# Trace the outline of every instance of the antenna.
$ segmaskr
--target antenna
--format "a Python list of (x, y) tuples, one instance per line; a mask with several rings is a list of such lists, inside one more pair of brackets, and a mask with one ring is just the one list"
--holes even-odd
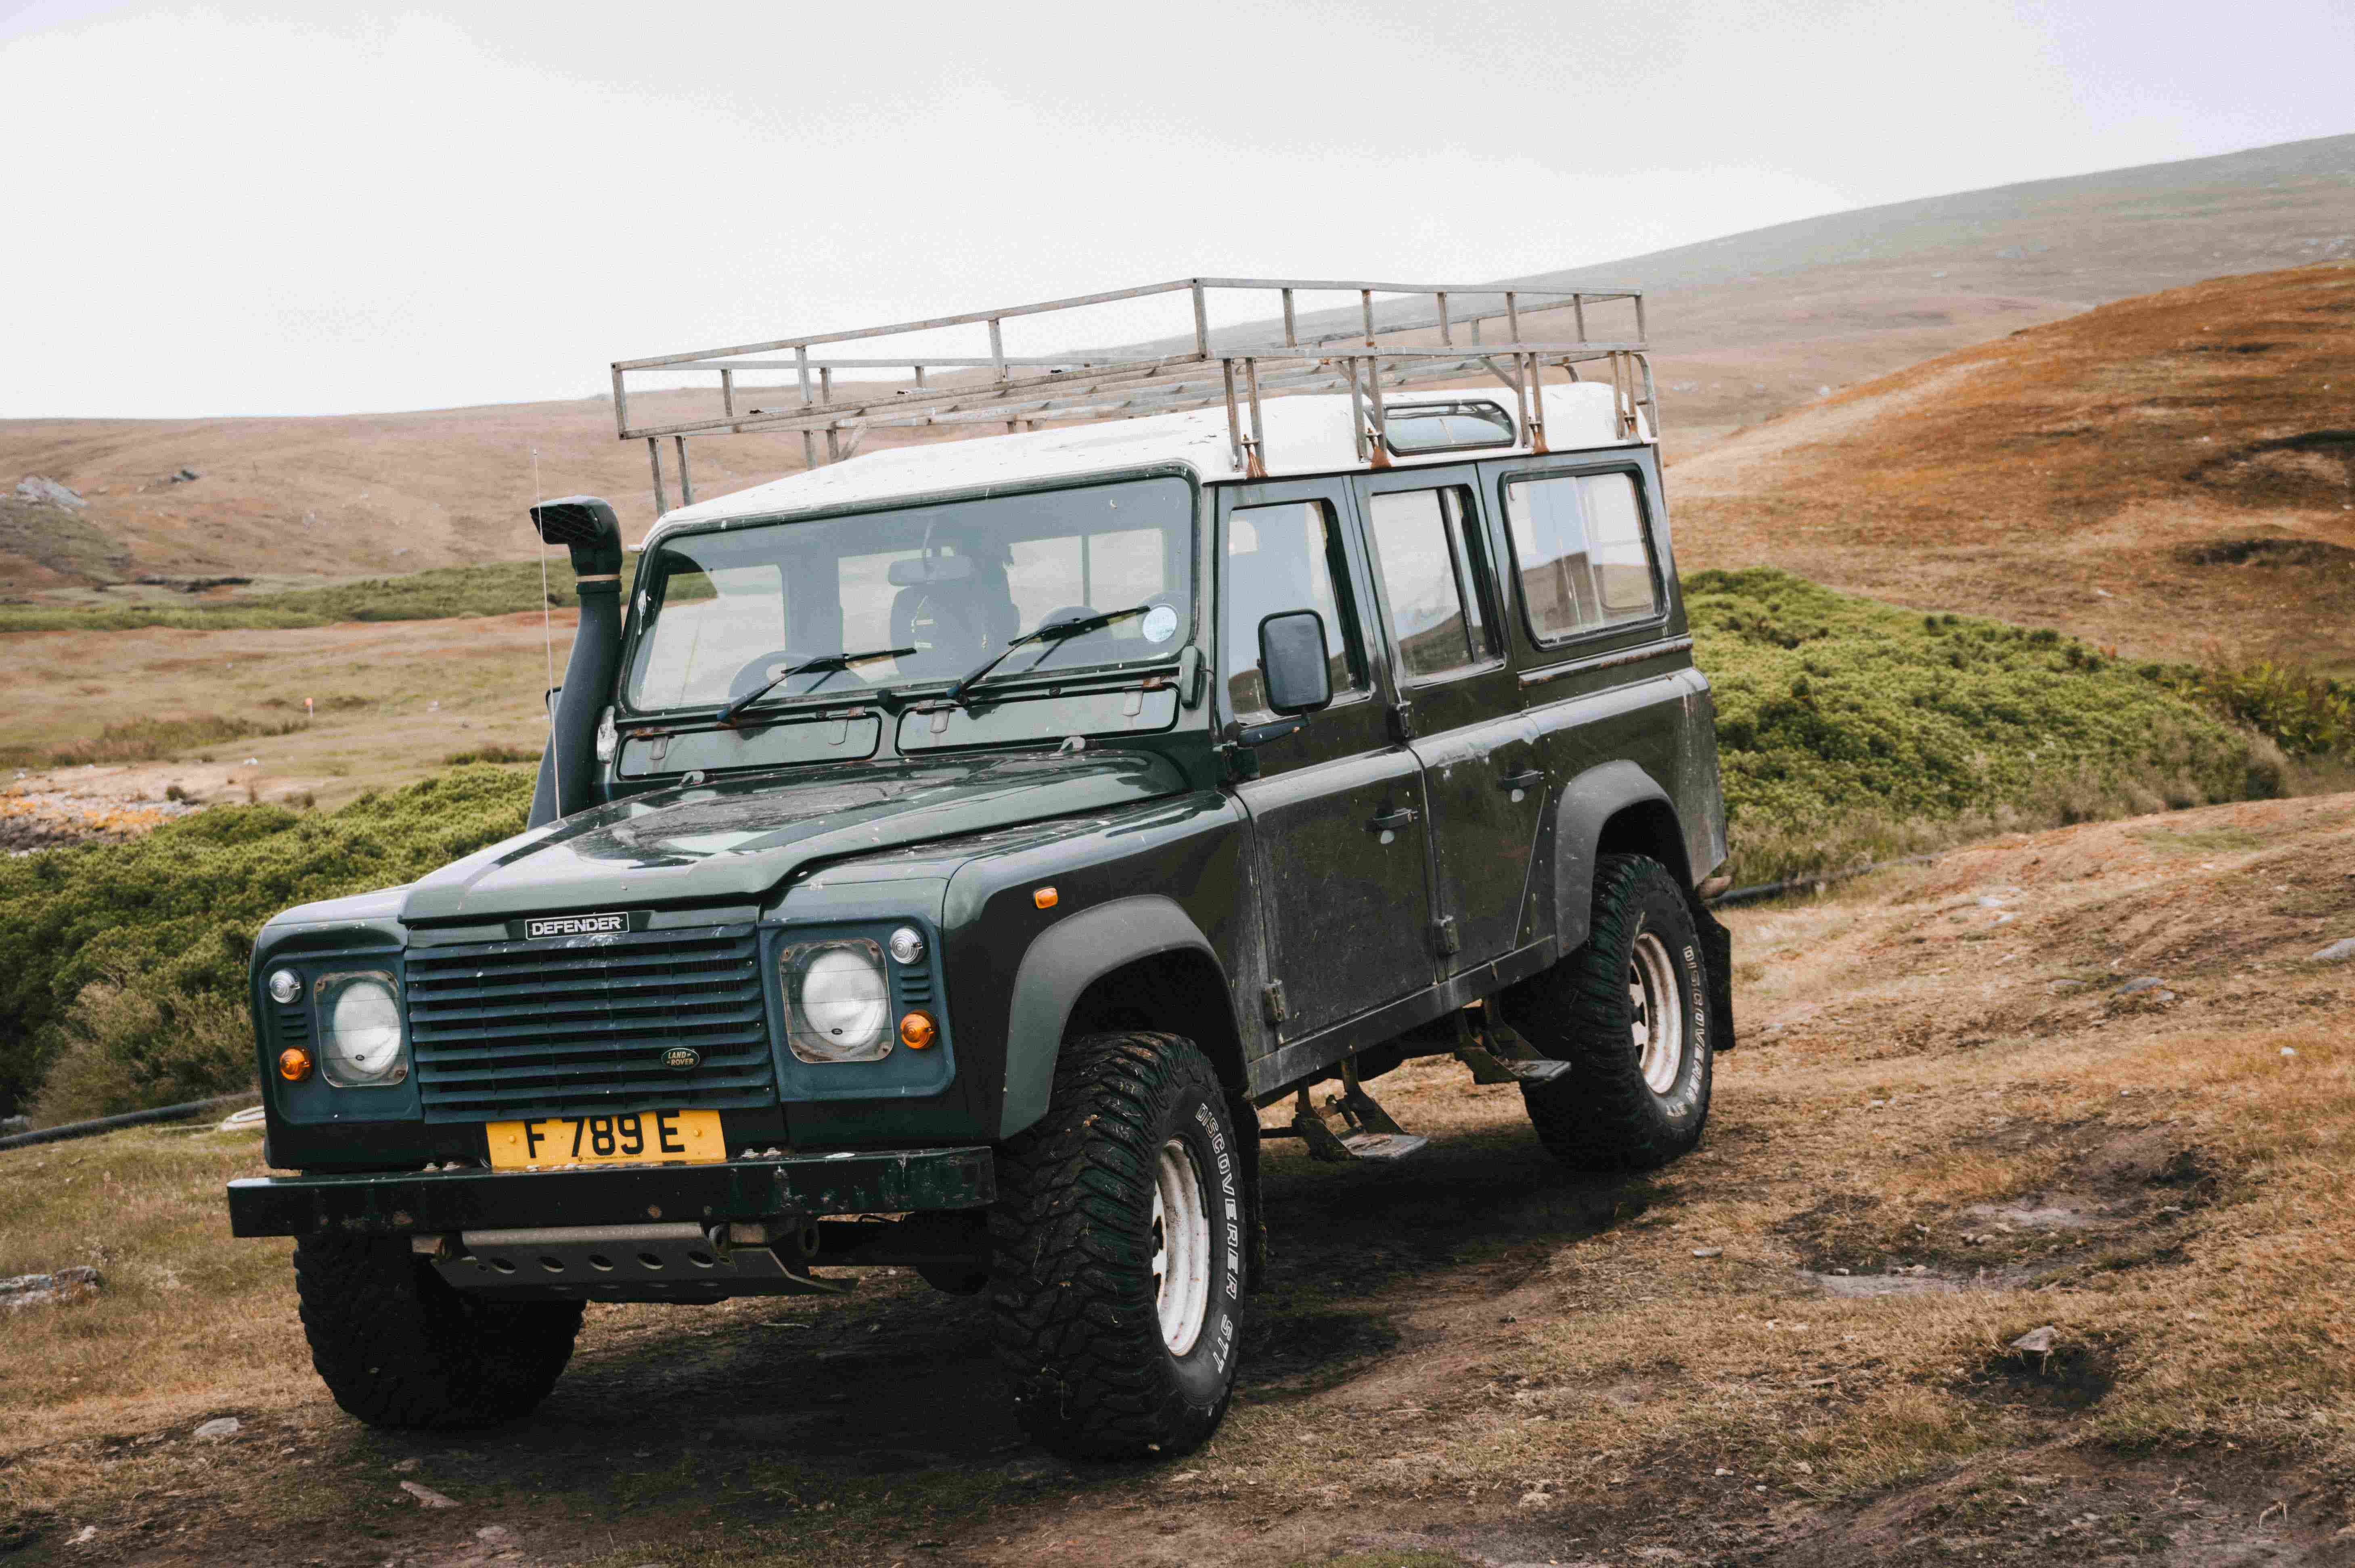
[[(540, 538), (539, 562), (542, 583), (542, 612), (548, 688), (552, 690), (556, 684), (553, 673), (552, 624), (548, 564), (548, 542), (543, 535)], [(543, 697), (549, 733), (548, 751), (553, 771), (553, 799), (561, 816), (561, 756), (555, 732), (555, 711), (553, 704)], [(536, 520), (543, 500), (538, 468), (538, 452), (536, 446), (530, 449), (535, 493), (534, 514)], [(536, 535), (540, 533), (536, 524)]]

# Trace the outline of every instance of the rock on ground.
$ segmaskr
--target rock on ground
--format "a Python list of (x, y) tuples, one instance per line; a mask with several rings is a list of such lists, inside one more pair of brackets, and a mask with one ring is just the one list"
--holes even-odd
[(72, 1266), (49, 1274), (33, 1274), (0, 1279), (0, 1310), (72, 1303), (95, 1295), (100, 1287), (100, 1277), (96, 1269), (87, 1266)]
[(16, 485), (15, 493), (16, 499), (73, 509), (84, 509), (89, 503), (73, 490), (55, 481), (37, 476), (25, 476)]

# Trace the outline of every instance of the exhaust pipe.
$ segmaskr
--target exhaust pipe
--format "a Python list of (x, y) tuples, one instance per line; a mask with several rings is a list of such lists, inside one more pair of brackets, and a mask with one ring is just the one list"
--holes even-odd
[(581, 608), (580, 621), (556, 704), (549, 741), (544, 751), (527, 823), (534, 829), (594, 803), (596, 732), (602, 710), (611, 702), (620, 656), (622, 543), (616, 514), (605, 501), (590, 495), (548, 501), (530, 509), (532, 523), (542, 542), (568, 546)]

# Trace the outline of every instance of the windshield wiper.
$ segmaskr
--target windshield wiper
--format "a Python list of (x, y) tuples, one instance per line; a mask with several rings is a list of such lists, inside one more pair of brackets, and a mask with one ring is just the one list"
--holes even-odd
[[(839, 652), (817, 656), (791, 666), (760, 686), (722, 707), (717, 716), (719, 724), (733, 726), (741, 714), (774, 688), (795, 675), (824, 671), (827, 679), (857, 664), (916, 652), (913, 647), (898, 647), (855, 653)], [(800, 695), (807, 696), (825, 682), (815, 682)]]
[(961, 705), (966, 693), (979, 685), (1005, 659), (1028, 643), (1045, 642), (1051, 646), (1023, 673), (1039, 668), (1060, 643), (1135, 616), (1146, 614), (1156, 606), (1149, 603), (1069, 620), (1043, 625), (1009, 641), (1004, 649), (952, 685), (943, 694), (943, 701)]

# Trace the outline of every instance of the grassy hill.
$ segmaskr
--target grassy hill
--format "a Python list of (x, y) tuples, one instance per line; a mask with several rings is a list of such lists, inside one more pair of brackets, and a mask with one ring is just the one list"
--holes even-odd
[(2065, 630), (2140, 659), (2271, 659), (2343, 675), (2355, 669), (2355, 263), (2337, 262), (2214, 281), (2107, 305), (1860, 385), (1675, 465), (1669, 483), (1685, 567), (1773, 563), (1828, 584), (1923, 609), (1966, 611)]
[[(2355, 253), (2355, 135), (2066, 179), (2037, 182), (1836, 214), (1529, 281), (1634, 283), (1647, 288), (1670, 450), (1693, 451), (1714, 436), (1814, 399), (1817, 393), (2101, 302), (2211, 276)], [(593, 492), (614, 502), (633, 539), (652, 521), (652, 487), (645, 449), (614, 440), (609, 403), (591, 399), (325, 418), (0, 421), (0, 481), (35, 473), (72, 485), (91, 500), (69, 548), (32, 546), (0, 526), (0, 595), (82, 602), (175, 598), (168, 589), (93, 588), (110, 577), (245, 575), (278, 588), (427, 567), (526, 558), (535, 550), (523, 514), (534, 496)], [(699, 443), (695, 459), (698, 494), (732, 490), (800, 467), (798, 439), (770, 434)], [(583, 339), (582, 379), (594, 378), (610, 346)], [(688, 394), (645, 394), (648, 415)], [(877, 446), (926, 439), (911, 431), (874, 436)], [(168, 482), (184, 467), (201, 477)]]
[[(1823, 870), (1984, 833), (2281, 793), (2286, 782), (2281, 753), (2152, 672), (2126, 667), (2060, 635), (1947, 616), (1923, 617), (1843, 596), (1773, 569), (1696, 574), (1688, 583), (1697, 654), (1715, 683), (1734, 876), (1748, 881)], [(253, 929), (286, 905), (410, 878), (518, 827), (531, 782), (526, 768), (469, 768), (326, 811), (302, 813), (274, 804), (218, 806), (164, 825), (141, 841), (0, 860), (0, 903), (13, 916), (0, 930), (0, 1100), (25, 1094), (62, 1061), (48, 1105), (61, 1118), (201, 1092), (206, 1063), (231, 1086), (248, 1073), (250, 1041), (232, 1007)], [(396, 721), (369, 711), (324, 718), (319, 734), (269, 744), (325, 746), (340, 726), (374, 727)]]

